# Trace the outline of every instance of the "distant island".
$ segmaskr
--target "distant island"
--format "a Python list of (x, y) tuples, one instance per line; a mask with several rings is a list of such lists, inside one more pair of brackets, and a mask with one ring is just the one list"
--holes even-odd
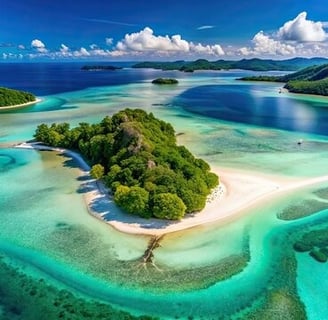
[(53, 124), (49, 126), (45, 124), (38, 125), (34, 136), (36, 140), (53, 147), (61, 147), (76, 150), (83, 155), (92, 167), (90, 173), (96, 179), (101, 179), (112, 192), (115, 203), (128, 213), (147, 218), (152, 217), (173, 220), (180, 220), (185, 214), (201, 211), (205, 206), (207, 197), (219, 182), (218, 176), (210, 171), (210, 167), (204, 160), (195, 158), (185, 147), (176, 145), (176, 136), (173, 128), (170, 124), (156, 118), (151, 114), (139, 109), (125, 109), (115, 114), (111, 117), (105, 117), (99, 124), (80, 123), (78, 127), (70, 129), (68, 123)]
[(11, 107), (23, 105), (31, 103), (37, 101), (35, 96), (31, 93), (23, 91), (16, 90), (2, 87), (0, 87), (0, 108)]
[(132, 68), (150, 68), (164, 70), (176, 70), (186, 72), (193, 72), (199, 70), (226, 70), (237, 69), (259, 71), (270, 71), (274, 70), (279, 71), (295, 71), (310, 66), (324, 64), (328, 63), (328, 59), (324, 58), (296, 58), (284, 60), (276, 60), (252, 58), (254, 59), (244, 59), (236, 61), (232, 60), (225, 60), (209, 61), (205, 59), (200, 59), (193, 61), (187, 61), (181, 60), (170, 62), (159, 62), (151, 61), (138, 63), (132, 66)]
[(122, 69), (122, 67), (120, 67), (109, 65), (86, 65), (82, 67), (81, 66), (81, 70), (88, 71), (112, 71), (120, 69)]
[(261, 81), (280, 82), (285, 83), (284, 87), (291, 92), (296, 93), (310, 94), (328, 96), (328, 63), (323, 65), (317, 65), (305, 68), (297, 72), (289, 74), (282, 76), (256, 76), (244, 77), (239, 80), (247, 81)]
[(170, 78), (157, 78), (152, 81), (153, 84), (178, 84), (178, 80)]

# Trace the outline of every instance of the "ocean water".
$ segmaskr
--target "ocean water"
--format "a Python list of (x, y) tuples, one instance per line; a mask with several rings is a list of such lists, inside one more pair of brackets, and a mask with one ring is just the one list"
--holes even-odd
[[(97, 318), (108, 319), (124, 319), (144, 315), (166, 319), (301, 319), (304, 311), (309, 319), (326, 319), (328, 303), (324, 280), (328, 274), (327, 264), (319, 264), (307, 254), (294, 253), (293, 243), (308, 231), (327, 228), (328, 184), (324, 183), (286, 194), (224, 224), (210, 224), (167, 235), (161, 241), (161, 246), (154, 251), (154, 265), (144, 265), (141, 258), (148, 245), (149, 237), (123, 234), (89, 215), (84, 200), (83, 177), (77, 165), (72, 159), (50, 152), (12, 148), (13, 144), (31, 139), (37, 125), (41, 123), (68, 122), (73, 126), (84, 121), (95, 122), (123, 108), (142, 108), (171, 123), (179, 135), (179, 142), (184, 144), (196, 155), (214, 165), (300, 178), (327, 175), (326, 162), (328, 154), (327, 133), (327, 113), (328, 99), (280, 93), (278, 84), (242, 83), (235, 79), (249, 73), (244, 71), (179, 73), (154, 70), (136, 70), (127, 68), (113, 72), (82, 72), (79, 64), (0, 64), (0, 85), (32, 91), (42, 99), (41, 103), (23, 109), (0, 112), (0, 278), (8, 280), (0, 282), (0, 315), (5, 319), (41, 319), (45, 311), (50, 319), (66, 318), (75, 319)], [(178, 86), (153, 86), (150, 81), (158, 76), (178, 78)], [(301, 218), (281, 221), (278, 214), (289, 211)], [(305, 142), (297, 144), (300, 138)]]

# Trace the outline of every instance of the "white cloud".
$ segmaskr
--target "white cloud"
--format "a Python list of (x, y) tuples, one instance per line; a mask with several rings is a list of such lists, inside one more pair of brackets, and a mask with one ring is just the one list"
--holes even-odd
[(248, 56), (256, 56), (263, 57), (268, 56), (272, 57), (283, 56), (326, 56), (328, 43), (324, 40), (328, 39), (328, 36), (324, 29), (328, 24), (325, 22), (315, 22), (307, 19), (307, 12), (302, 12), (294, 19), (287, 22), (275, 32), (267, 34), (262, 31), (258, 32), (252, 39), (252, 46), (248, 47), (242, 47), (236, 50), (237, 55)]
[(162, 51), (183, 51), (187, 52), (189, 49), (189, 45), (187, 41), (181, 39), (181, 35), (175, 35), (170, 38), (169, 36), (154, 36), (152, 28), (147, 27), (139, 32), (128, 34), (125, 35), (124, 39), (118, 42), (116, 46), (117, 49), (123, 51), (153, 51), (157, 50)]
[(139, 32), (128, 34), (125, 35), (124, 39), (118, 42), (115, 49), (122, 52), (122, 54), (143, 53), (147, 54), (151, 53), (158, 56), (166, 56), (178, 54), (193, 54), (191, 53), (210, 55), (223, 55), (224, 51), (220, 45), (209, 45), (195, 44), (182, 39), (181, 35), (174, 35), (170, 37), (168, 35), (164, 36), (156, 36), (151, 28), (147, 27)]
[(259, 56), (268, 55), (273, 56), (277, 55), (282, 56), (288, 56), (292, 55), (296, 53), (296, 49), (293, 45), (279, 41), (274, 39), (268, 35), (264, 34), (264, 32), (260, 31), (252, 38), (253, 47), (243, 47), (238, 49), (238, 53), (245, 56)]
[(18, 44), (18, 49), (23, 50), (25, 50), (25, 46), (21, 44), (19, 46)]
[(278, 37), (283, 40), (288, 40), (302, 42), (319, 42), (323, 41), (327, 39), (327, 35), (324, 29), (326, 23), (319, 22), (315, 22), (307, 19), (307, 12), (302, 12), (294, 19), (285, 23), (278, 31)]
[(210, 29), (214, 28), (216, 26), (210, 25), (203, 25), (205, 26), (201, 26), (197, 28), (197, 30), (201, 30)]
[(38, 52), (42, 53), (46, 53), (49, 51), (46, 48), (45, 44), (41, 41), (37, 39), (34, 39), (31, 43), (31, 47), (37, 50)]
[(94, 44), (91, 44), (89, 47), (93, 50), (98, 49), (98, 45)]
[(111, 46), (113, 43), (113, 38), (107, 38), (105, 39), (106, 45)]
[(64, 53), (69, 52), (70, 51), (69, 47), (65, 46), (67, 45), (61, 44), (61, 46), (60, 51)]
[(89, 57), (90, 55), (89, 51), (83, 47), (80, 48), (80, 49), (73, 52), (73, 56), (76, 57)]
[(255, 53), (260, 54), (268, 54), (275, 55), (273, 54), (282, 55), (290, 55), (295, 54), (296, 51), (294, 46), (279, 41), (274, 39), (269, 36), (264, 34), (263, 31), (261, 31), (255, 35), (253, 39)]

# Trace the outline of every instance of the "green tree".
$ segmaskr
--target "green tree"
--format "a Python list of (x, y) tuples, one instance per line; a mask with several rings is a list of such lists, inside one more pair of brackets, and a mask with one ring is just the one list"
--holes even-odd
[(90, 174), (92, 178), (99, 180), (103, 178), (104, 174), (104, 167), (100, 164), (97, 164), (93, 165), (90, 171)]
[(179, 220), (183, 218), (185, 214), (186, 207), (182, 200), (175, 194), (169, 193), (162, 193), (154, 196), (153, 203), (154, 203), (153, 208), (153, 213), (155, 217), (163, 219), (175, 220)]
[(136, 186), (129, 187), (121, 185), (118, 186), (114, 195), (114, 199), (117, 204), (128, 213), (135, 214), (139, 215), (143, 217), (149, 217), (152, 215), (149, 211), (148, 205), (149, 199), (149, 193), (143, 188)]

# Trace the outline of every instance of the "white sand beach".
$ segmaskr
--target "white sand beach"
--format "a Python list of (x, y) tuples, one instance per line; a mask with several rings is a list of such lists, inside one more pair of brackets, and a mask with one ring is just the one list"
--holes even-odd
[(6, 106), (0, 107), (0, 111), (4, 111), (6, 110), (22, 108), (36, 104), (42, 101), (42, 99), (38, 98), (37, 97), (35, 101), (28, 102), (23, 104), (14, 105), (10, 106)]
[(115, 204), (102, 183), (93, 179), (89, 175), (90, 168), (79, 154), (68, 150), (58, 148), (54, 148), (34, 143), (23, 143), (15, 147), (51, 150), (66, 154), (73, 157), (79, 164), (83, 174), (89, 177), (84, 183), (86, 191), (84, 195), (89, 212), (97, 218), (102, 220), (116, 229), (122, 232), (134, 234), (155, 235), (159, 236), (164, 234), (182, 230), (208, 223), (221, 221), (225, 222), (244, 213), (253, 206), (257, 206), (287, 192), (318, 183), (328, 181), (328, 175), (313, 178), (297, 179), (289, 179), (284, 177), (273, 175), (266, 175), (255, 172), (248, 172), (240, 170), (217, 167), (212, 167), (212, 171), (216, 173), (220, 178), (220, 186), (216, 188), (208, 198), (205, 208), (200, 212), (189, 215), (180, 221), (171, 221), (156, 219), (145, 219), (122, 212)]

